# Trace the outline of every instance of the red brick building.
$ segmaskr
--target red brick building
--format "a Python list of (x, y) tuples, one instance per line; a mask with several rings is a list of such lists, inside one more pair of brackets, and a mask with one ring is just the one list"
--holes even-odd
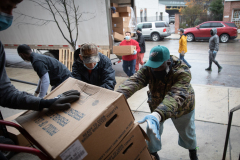
[(240, 33), (240, 0), (225, 0), (224, 5), (223, 20), (224, 21), (236, 22), (234, 23), (237, 25), (238, 29), (238, 33)]

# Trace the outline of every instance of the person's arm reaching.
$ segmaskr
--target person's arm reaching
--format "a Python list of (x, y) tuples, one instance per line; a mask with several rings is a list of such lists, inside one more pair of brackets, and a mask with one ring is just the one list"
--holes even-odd
[(122, 84), (119, 87), (119, 89), (117, 89), (117, 92), (124, 94), (124, 95), (126, 98), (127, 99), (132, 96), (135, 92), (143, 88), (147, 85), (149, 81), (149, 77), (148, 68), (145, 66), (138, 71), (138, 72), (132, 76)]
[(39, 81), (37, 87), (35, 91), (34, 96), (37, 97), (40, 91), (41, 80), (39, 78)]
[(40, 88), (39, 97), (42, 98), (45, 96), (46, 96), (48, 88), (50, 83), (49, 76), (48, 72), (46, 73), (41, 77), (40, 82)]
[(135, 43), (137, 53), (140, 53), (141, 51), (140, 46), (139, 48), (139, 44), (136, 40)]

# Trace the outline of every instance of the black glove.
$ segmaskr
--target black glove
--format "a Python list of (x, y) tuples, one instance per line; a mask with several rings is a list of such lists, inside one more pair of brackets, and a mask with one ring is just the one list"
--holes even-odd
[(51, 110), (64, 110), (70, 108), (71, 104), (70, 103), (77, 101), (80, 97), (80, 92), (79, 92), (76, 90), (70, 90), (65, 92), (60, 95), (59, 95), (53, 99), (41, 99), (40, 102), (40, 107), (39, 107), (41, 111), (44, 108), (49, 108)]

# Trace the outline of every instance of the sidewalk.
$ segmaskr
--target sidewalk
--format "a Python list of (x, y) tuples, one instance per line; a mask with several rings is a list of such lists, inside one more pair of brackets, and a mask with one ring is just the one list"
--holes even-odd
[[(240, 104), (240, 88), (222, 87), (217, 87), (215, 86), (192, 84), (195, 91), (196, 99), (195, 121), (196, 129), (198, 151), (199, 159), (202, 160), (213, 160), (222, 159), (223, 149), (226, 135), (228, 119), (228, 114), (230, 109)], [(179, 146), (178, 145), (178, 134), (171, 120), (169, 119), (164, 122), (164, 131), (162, 137), (162, 141), (163, 149), (159, 153), (161, 160), (174, 160), (178, 159), (185, 160), (189, 159), (188, 151)], [(150, 113), (150, 111), (147, 102), (147, 96), (146, 92), (149, 88), (145, 87), (137, 92), (130, 98), (127, 100), (137, 122), (138, 121)], [(227, 156), (226, 160), (233, 160), (238, 159), (240, 144), (239, 140), (240, 136), (240, 111), (236, 111), (233, 116), (231, 131)], [(34, 83), (38, 83), (38, 75), (31, 69), (6, 68), (8, 76), (11, 78), (27, 81)], [(31, 93), (35, 90), (36, 86), (29, 85), (16, 82), (11, 82), (17, 89)], [(16, 110), (0, 107), (4, 118), (5, 118), (22, 111), (20, 110)], [(28, 154), (19, 153), (10, 160), (29, 159), (36, 160), (39, 159)], [(116, 77), (117, 83), (116, 88), (128, 78), (123, 77)], [(140, 126), (145, 130), (146, 126), (146, 123)]]

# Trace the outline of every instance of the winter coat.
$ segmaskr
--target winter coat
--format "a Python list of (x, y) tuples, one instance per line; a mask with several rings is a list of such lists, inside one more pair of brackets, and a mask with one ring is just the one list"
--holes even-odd
[(142, 35), (142, 34), (138, 37), (137, 42), (139, 43), (140, 51), (141, 49), (140, 53), (145, 53), (145, 41), (143, 36)]
[(212, 50), (218, 51), (219, 49), (219, 36), (217, 34), (217, 29), (215, 28), (210, 29), (213, 31), (213, 35), (209, 40), (209, 49)]
[(97, 66), (92, 71), (90, 75), (88, 71), (88, 70), (84, 65), (83, 61), (79, 59), (74, 62), (72, 68), (72, 76), (77, 79), (90, 84), (102, 87), (107, 89), (114, 90), (115, 84), (116, 86), (115, 74), (115, 70), (113, 70), (111, 62), (111, 60), (103, 54), (99, 53), (100, 59)]
[(182, 53), (183, 50), (185, 54), (187, 51), (187, 36), (184, 34), (180, 37), (179, 42), (179, 48), (178, 52), (181, 53)]
[(191, 74), (190, 70), (187, 65), (180, 60), (180, 59), (175, 56), (171, 56), (172, 66), (168, 74), (164, 79), (165, 82), (155, 78), (150, 67), (144, 66), (136, 73), (118, 87), (120, 88), (116, 91), (124, 94), (126, 98), (131, 97), (134, 93), (143, 88), (147, 86), (149, 87), (148, 96), (148, 101), (151, 112), (155, 111), (160, 114), (163, 121), (169, 118), (178, 118), (182, 116), (191, 112), (195, 107), (195, 96), (194, 91), (190, 83), (191, 79)]

